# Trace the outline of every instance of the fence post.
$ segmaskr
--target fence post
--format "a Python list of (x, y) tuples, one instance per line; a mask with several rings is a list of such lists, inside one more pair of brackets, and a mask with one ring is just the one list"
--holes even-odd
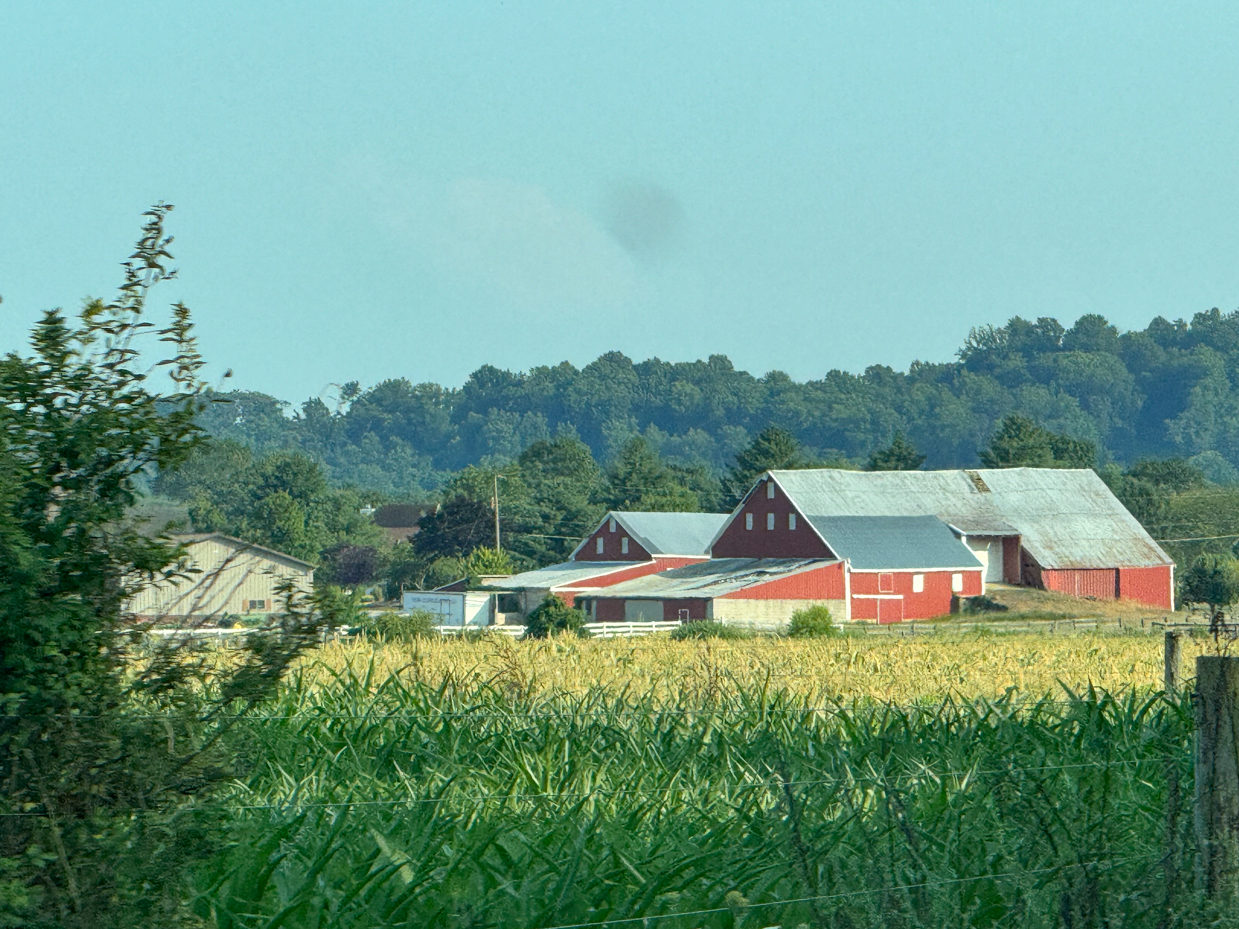
[(1179, 686), (1181, 666), (1181, 634), (1167, 629), (1165, 634), (1164, 657), (1164, 690), (1169, 694), (1176, 692)]
[(1209, 897), (1229, 908), (1239, 905), (1239, 657), (1221, 656), (1202, 656), (1197, 659), (1197, 727), (1195, 823), (1199, 850), (1198, 882)]

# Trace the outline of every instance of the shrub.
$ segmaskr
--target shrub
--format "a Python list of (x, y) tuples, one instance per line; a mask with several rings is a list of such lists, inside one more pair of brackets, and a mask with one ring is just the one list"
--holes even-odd
[(793, 612), (789, 629), (789, 636), (799, 638), (827, 637), (839, 635), (839, 631), (828, 608), (820, 604), (816, 604)]
[(706, 639), (713, 638), (729, 640), (744, 639), (750, 638), (753, 634), (746, 629), (710, 620), (698, 620), (689, 622), (672, 631), (671, 638), (678, 641), (696, 639)]
[(964, 614), (1009, 612), (1009, 606), (998, 601), (986, 595), (980, 595), (972, 597), (959, 598), (959, 607), (957, 612)]
[(360, 626), (361, 630), (368, 635), (390, 641), (411, 641), (416, 639), (438, 637), (439, 617), (425, 611), (414, 611), (406, 614), (393, 611), (387, 611), (366, 618)]
[(551, 594), (546, 597), (542, 603), (529, 614), (526, 620), (524, 637), (531, 639), (543, 639), (558, 633), (569, 632), (585, 638), (589, 633), (584, 629), (585, 615), (581, 610), (569, 607), (558, 596)]

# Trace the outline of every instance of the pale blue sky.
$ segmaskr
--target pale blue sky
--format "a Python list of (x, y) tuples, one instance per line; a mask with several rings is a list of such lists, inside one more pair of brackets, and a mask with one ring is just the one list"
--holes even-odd
[(684, 361), (720, 351), (756, 374), (776, 368), (805, 379), (839, 368), (950, 359), (971, 326), (1019, 316), (1103, 314), (1125, 328), (1239, 301), (1239, 5), (865, 3), (848, 4), (424, 3), (3, 4), (0, 20), (0, 348), (15, 346), (39, 310), (110, 291), (148, 203), (170, 200), (181, 281), (164, 293), (195, 308), (205, 351), (217, 370), (235, 369), (234, 385), (300, 400), (333, 382), (402, 376), (457, 385), (478, 365), (584, 364), (605, 350)]

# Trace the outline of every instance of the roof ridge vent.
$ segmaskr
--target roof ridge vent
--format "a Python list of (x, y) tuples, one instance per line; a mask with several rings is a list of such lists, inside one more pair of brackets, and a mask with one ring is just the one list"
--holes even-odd
[(968, 477), (976, 488), (979, 493), (991, 493), (990, 489), (977, 470), (965, 470), (964, 472)]

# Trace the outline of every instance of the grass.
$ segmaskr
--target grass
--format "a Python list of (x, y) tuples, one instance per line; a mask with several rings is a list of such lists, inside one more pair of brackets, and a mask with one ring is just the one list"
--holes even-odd
[(1205, 919), (1191, 878), (1191, 705), (1159, 696), (1161, 639), (1143, 635), (1015, 635), (930, 639), (583, 640), (562, 637), (541, 642), (432, 640), (329, 644), (237, 735), (253, 765), (225, 805), (229, 849), (198, 875), (196, 910), (205, 923), (229, 929), (410, 926), (652, 926), (660, 928), (788, 926), (1178, 926)]

